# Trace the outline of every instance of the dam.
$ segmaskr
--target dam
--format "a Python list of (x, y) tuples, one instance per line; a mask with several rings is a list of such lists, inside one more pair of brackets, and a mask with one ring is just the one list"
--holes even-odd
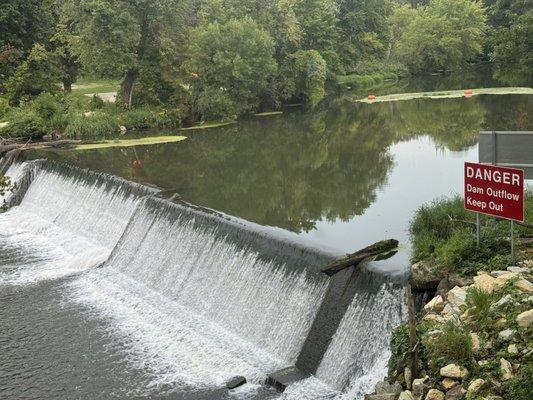
[[(17, 186), (0, 201), (8, 207), (0, 216), (0, 315), (6, 326), (0, 337), (0, 364), (6, 372), (0, 379), (0, 397), (11, 398), (24, 391), (24, 398), (140, 398), (199, 399), (362, 399), (387, 372), (388, 344), (392, 330), (404, 320), (404, 276), (385, 273), (370, 263), (356, 268), (350, 267), (331, 277), (319, 272), (326, 264), (343, 257), (345, 253), (306, 242), (280, 229), (263, 226), (216, 211), (180, 201), (168, 201), (155, 189), (109, 175), (49, 161), (39, 160), (11, 164), (7, 174)], [(286, 368), (296, 368), (302, 375), (281, 393), (266, 384), (270, 375)], [(243, 376), (247, 383), (230, 391), (225, 385), (235, 376)]]

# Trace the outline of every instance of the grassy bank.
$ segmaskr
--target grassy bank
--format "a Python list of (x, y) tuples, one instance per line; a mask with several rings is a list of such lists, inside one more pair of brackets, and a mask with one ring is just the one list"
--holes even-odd
[[(407, 323), (395, 329), (391, 339), (388, 381), (376, 386), (382, 393), (368, 396), (369, 400), (380, 399), (384, 391), (393, 399), (530, 400), (533, 396), (533, 251), (528, 235), (532, 228), (518, 225), (518, 251), (517, 263), (511, 266), (509, 239), (509, 222), (482, 217), (481, 247), (476, 247), (474, 214), (464, 210), (462, 197), (436, 200), (420, 208), (411, 222), (410, 230), (413, 246), (411, 286), (420, 288), (420, 282), (432, 281), (433, 287), (423, 289), (436, 291), (419, 312), (411, 314), (414, 328), (411, 332)], [(527, 225), (533, 224), (533, 189), (526, 192), (525, 213)], [(413, 352), (410, 347), (410, 343), (417, 343)]]

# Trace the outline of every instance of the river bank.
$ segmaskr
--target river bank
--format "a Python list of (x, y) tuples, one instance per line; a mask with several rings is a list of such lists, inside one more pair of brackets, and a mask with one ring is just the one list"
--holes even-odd
[[(533, 241), (530, 222), (532, 213), (531, 200), (526, 205), (526, 219), (517, 238), (517, 262), (509, 259), (509, 242), (506, 227), (498, 228), (501, 223), (492, 222), (492, 232), (488, 223), (483, 224), (485, 231), (480, 248), (473, 247), (469, 237), (473, 234), (466, 212), (459, 209), (460, 201), (452, 199), (438, 201), (421, 208), (411, 223), (413, 247), (410, 286), (407, 290), (407, 302), (410, 307), (409, 322), (400, 326), (393, 334), (390, 346), (389, 374), (385, 381), (377, 384), (374, 393), (366, 396), (366, 400), (482, 400), (527, 400), (533, 397)], [(457, 228), (458, 220), (468, 228)], [(423, 223), (426, 231), (420, 229)], [(531, 198), (531, 190), (526, 194)]]

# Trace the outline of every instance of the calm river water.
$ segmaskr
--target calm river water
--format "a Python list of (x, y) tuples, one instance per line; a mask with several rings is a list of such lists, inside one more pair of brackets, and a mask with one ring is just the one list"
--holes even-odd
[(532, 95), (484, 95), (478, 97), (440, 100), (422, 99), (390, 103), (356, 104), (340, 98), (326, 108), (309, 112), (287, 109), (283, 115), (256, 117), (222, 128), (186, 131), (188, 139), (182, 142), (133, 148), (114, 148), (80, 152), (60, 151), (43, 153), (47, 158), (64, 160), (84, 167), (113, 174), (138, 182), (151, 184), (178, 192), (184, 200), (212, 208), (262, 224), (282, 228), (319, 243), (350, 252), (384, 238), (397, 238), (402, 244), (402, 251), (387, 263), (405, 266), (408, 260), (408, 226), (410, 218), (419, 206), (438, 197), (462, 192), (463, 161), (478, 161), (477, 138), (481, 130), (533, 130)]

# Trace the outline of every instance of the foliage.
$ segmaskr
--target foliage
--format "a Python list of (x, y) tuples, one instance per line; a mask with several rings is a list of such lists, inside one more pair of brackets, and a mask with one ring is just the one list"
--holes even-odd
[(468, 308), (468, 314), (474, 322), (479, 331), (487, 331), (492, 328), (493, 321), (490, 314), (490, 308), (494, 299), (494, 295), (476, 287), (473, 287), (468, 290), (466, 300), (466, 304)]
[(17, 109), (12, 110), (9, 114), (8, 125), (0, 129), (0, 136), (19, 138), (40, 139), (47, 133), (43, 121), (35, 111), (25, 108)]
[(223, 25), (215, 22), (200, 26), (191, 32), (189, 53), (190, 57), (185, 64), (185, 69), (193, 78), (191, 82), (191, 90), (196, 101), (194, 106), (195, 110), (205, 119), (219, 118), (247, 112), (256, 108), (259, 104), (261, 93), (266, 90), (269, 78), (276, 72), (277, 66), (273, 57), (274, 49), (274, 43), (270, 36), (248, 17), (241, 20), (231, 20)]
[(388, 371), (390, 377), (393, 374), (396, 368), (398, 363), (409, 350), (409, 330), (407, 324), (402, 324), (393, 331), (391, 336), (390, 343), (389, 347), (391, 351), (391, 356), (388, 363)]
[[(13, 184), (8, 176), (0, 174), (0, 198), (4, 198), (5, 195), (15, 189), (15, 185)], [(6, 200), (3, 200), (0, 204), (0, 212), (5, 211), (7, 208)]]
[(442, 333), (438, 334), (426, 341), (425, 347), (428, 355), (430, 366), (436, 369), (452, 362), (456, 363), (464, 366), (470, 364), (473, 357), (472, 340), (469, 332), (465, 331), (463, 326), (452, 322), (448, 322), (443, 327)]
[(289, 56), (286, 64), (283, 69), (282, 73), (286, 75), (288, 79), (292, 79), (291, 83), (287, 82), (287, 97), (295, 96), (303, 99), (312, 107), (319, 103), (323, 98), (325, 94), (326, 68), (326, 63), (318, 51), (314, 50), (305, 51), (301, 50)]
[(64, 133), (67, 137), (76, 138), (96, 138), (112, 136), (118, 132), (118, 124), (116, 119), (112, 114), (101, 112), (96, 112), (88, 117), (82, 114), (74, 114), (69, 117), (68, 125), (66, 127)]
[[(448, 70), (462, 67), (469, 61), (482, 52), (486, 28), (486, 19), (482, 5), (476, 1), (468, 0), (432, 0), (427, 6), (419, 8), (411, 13), (412, 17), (397, 40), (395, 51), (395, 56), (407, 65), (411, 72), (418, 73)], [(406, 10), (401, 7), (396, 11), (405, 15), (395, 17), (400, 25), (406, 23)]]
[(16, 70), (6, 84), (7, 93), (10, 104), (16, 106), (24, 97), (37, 95), (43, 92), (55, 93), (59, 90), (57, 84), (58, 72), (51, 55), (41, 44), (35, 44), (31, 50), (27, 58)]
[(520, 367), (520, 371), (518, 376), (504, 383), (503, 388), (503, 393), (506, 398), (516, 400), (529, 400), (533, 398), (533, 362), (529, 361)]
[(512, 25), (498, 29), (493, 41), (494, 46), (491, 57), (495, 65), (495, 77), (504, 81), (510, 84), (523, 84), (529, 86), (533, 84), (533, 51), (533, 7), (529, 1), (530, 9), (516, 18)]

